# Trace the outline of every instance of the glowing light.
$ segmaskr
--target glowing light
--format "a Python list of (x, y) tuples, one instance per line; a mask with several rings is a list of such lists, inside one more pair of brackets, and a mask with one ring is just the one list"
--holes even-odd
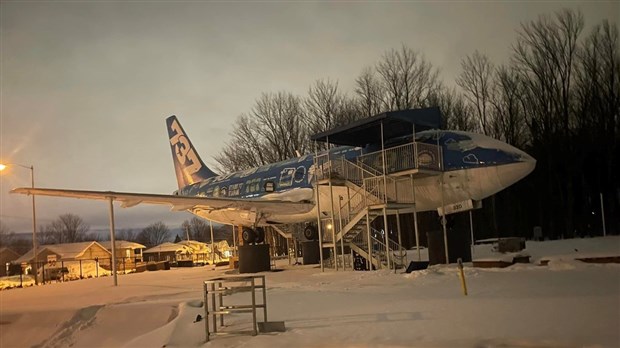
[(4, 170), (4, 168), (5, 170), (7, 166), (3, 164), (0, 164), (0, 171)]
[(329, 230), (333, 229), (332, 228), (332, 224), (327, 224), (326, 228)]

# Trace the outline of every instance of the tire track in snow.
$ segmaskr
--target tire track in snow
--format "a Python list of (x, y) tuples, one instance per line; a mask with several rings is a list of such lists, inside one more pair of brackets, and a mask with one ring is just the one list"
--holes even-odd
[(94, 323), (97, 312), (105, 305), (96, 305), (83, 308), (77, 311), (71, 319), (63, 323), (59, 329), (47, 340), (32, 347), (35, 348), (50, 348), (71, 346), (73, 343), (73, 337), (75, 333), (88, 327)]

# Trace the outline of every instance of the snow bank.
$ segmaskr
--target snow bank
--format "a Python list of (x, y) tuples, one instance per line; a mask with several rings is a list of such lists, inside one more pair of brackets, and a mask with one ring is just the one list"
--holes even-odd
[[(546, 268), (532, 264), (515, 265), (505, 269), (479, 269), (466, 266), (464, 270), (470, 296), (463, 296), (457, 266), (439, 265), (408, 274), (384, 270), (365, 272), (320, 270), (317, 266), (289, 266), (286, 260), (277, 261), (280, 272), (266, 272), (268, 315), (270, 321), (285, 321), (287, 332), (242, 336), (215, 336), (209, 344), (204, 344), (204, 321), (195, 322), (196, 315), (202, 314), (202, 281), (212, 277), (225, 275), (229, 267), (209, 268), (181, 268), (163, 272), (147, 272), (119, 276), (119, 287), (112, 287), (112, 278), (106, 277), (5, 291), (0, 294), (2, 332), (0, 347), (44, 346), (101, 347), (123, 346), (168, 347), (214, 346), (219, 347), (314, 347), (318, 346), (381, 347), (620, 347), (620, 266), (616, 264), (587, 264), (571, 260), (553, 259)], [(614, 249), (609, 244), (619, 239), (610, 238), (603, 241), (586, 240), (560, 241), (545, 249), (545, 242), (528, 244), (528, 251), (538, 258), (553, 256), (553, 252), (564, 253), (569, 247), (596, 253), (607, 253)], [(251, 319), (246, 313), (226, 316), (224, 331), (248, 326)], [(243, 294), (234, 294), (225, 300), (234, 304)]]

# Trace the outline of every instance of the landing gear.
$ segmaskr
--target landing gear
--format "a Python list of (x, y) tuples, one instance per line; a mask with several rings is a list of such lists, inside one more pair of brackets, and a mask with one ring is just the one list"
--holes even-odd
[(242, 234), (242, 238), (244, 245), (247, 244), (253, 244), (255, 240), (256, 236), (256, 234), (254, 230), (250, 228), (243, 228)]
[(318, 231), (315, 225), (309, 225), (305, 227), (304, 232), (304, 236), (306, 239), (311, 241), (319, 239), (318, 238)]
[(264, 242), (265, 238), (265, 233), (264, 228), (260, 227), (257, 227), (255, 230), (256, 233), (255, 242), (257, 244)]
[(240, 245), (238, 250), (239, 254), (239, 273), (253, 273), (271, 270), (270, 253), (270, 244), (259, 244), (264, 242), (265, 238), (265, 229), (261, 227), (250, 228), (252, 227), (243, 227), (241, 236), (244, 245)]
[(263, 242), (265, 237), (265, 232), (263, 228), (258, 226), (256, 229), (254, 229), (247, 227), (243, 228), (242, 235), (242, 239), (244, 243), (244, 244), (249, 245), (254, 244), (258, 244)]

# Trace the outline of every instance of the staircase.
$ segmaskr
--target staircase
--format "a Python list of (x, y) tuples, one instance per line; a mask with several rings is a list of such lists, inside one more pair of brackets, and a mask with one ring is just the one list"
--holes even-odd
[[(351, 249), (369, 261), (375, 269), (389, 268), (390, 269), (400, 269), (405, 267), (407, 263), (406, 257), (406, 253), (402, 253), (399, 249), (399, 245), (389, 239), (389, 246), (387, 249), (383, 241), (376, 238), (371, 235), (371, 247), (369, 248), (367, 240), (367, 236), (363, 234), (360, 234), (351, 241), (350, 245)], [(370, 229), (375, 233), (380, 232), (372, 228)], [(371, 256), (368, 254), (368, 250), (372, 250)]]
[[(348, 188), (349, 195), (348, 199), (341, 201), (334, 211), (334, 216), (323, 217), (321, 221), (323, 234), (322, 247), (332, 249), (332, 254), (338, 256), (326, 259), (325, 267), (346, 267), (345, 246), (350, 248), (371, 262), (375, 268), (397, 268), (402, 267), (402, 261), (395, 262), (394, 252), (403, 248), (392, 241), (386, 249), (385, 243), (371, 237), (373, 252), (369, 255), (367, 238), (368, 224), (383, 214), (389, 203), (393, 203), (397, 188), (397, 182), (395, 178), (381, 175), (377, 170), (361, 162), (353, 163), (342, 157), (337, 159), (328, 161), (324, 158), (318, 158), (314, 160), (320, 164), (317, 181), (319, 185), (344, 186)], [(326, 232), (333, 229), (333, 233)], [(391, 191), (386, 188), (391, 187)]]

